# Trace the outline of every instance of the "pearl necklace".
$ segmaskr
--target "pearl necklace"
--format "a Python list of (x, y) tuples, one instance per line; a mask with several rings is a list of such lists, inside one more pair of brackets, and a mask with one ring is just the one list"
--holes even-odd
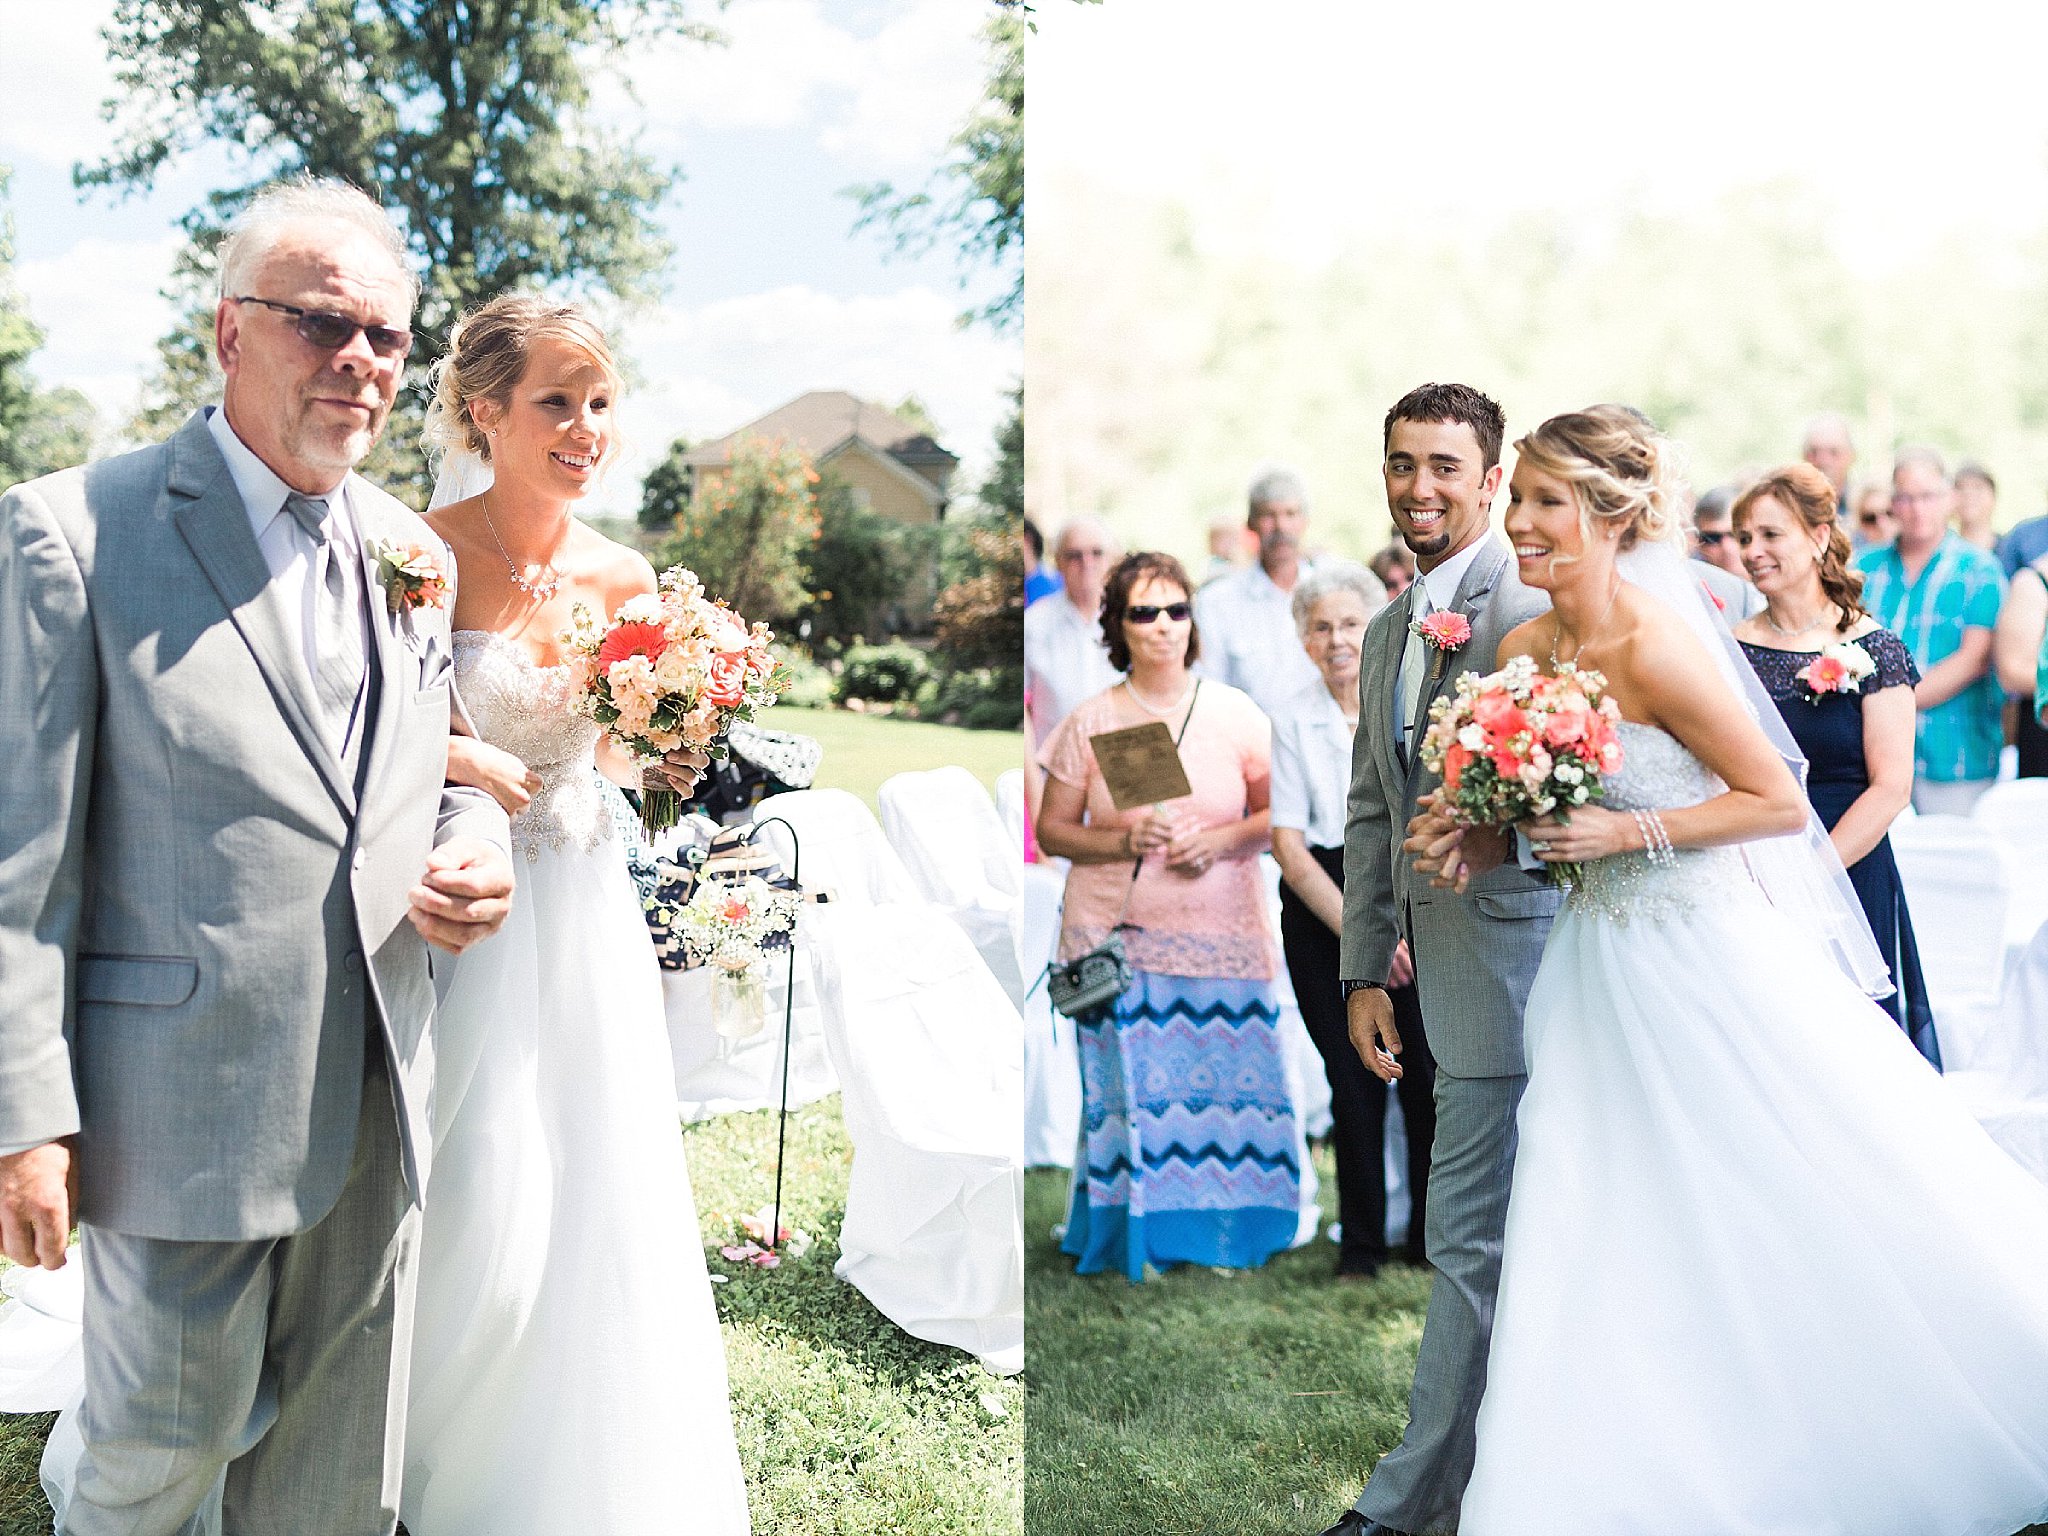
[(1826, 611), (1824, 607), (1821, 614), (1803, 626), (1795, 629), (1789, 629), (1778, 623), (1768, 602), (1763, 617), (1768, 627), (1782, 637), (1789, 639), (1796, 639), (1809, 633), (1821, 625), (1826, 617)]
[(539, 564), (539, 572), (530, 578), (522, 574), (521, 568), (513, 562), (490, 516), (487, 495), (479, 499), (479, 506), (487, 526), (507, 565), (509, 579), (514, 586), (536, 602), (546, 603), (560, 590), (561, 578), (553, 563), (566, 539), (566, 528), (547, 558)]

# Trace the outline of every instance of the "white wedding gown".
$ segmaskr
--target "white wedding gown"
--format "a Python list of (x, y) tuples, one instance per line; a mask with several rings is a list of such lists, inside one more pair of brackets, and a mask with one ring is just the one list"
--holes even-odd
[[(2002, 1536), (2048, 1516), (2048, 1191), (1997, 1148), (1894, 1024), (1825, 955), (1804, 947), (1765, 903), (1735, 849), (1683, 851), (1664, 869), (1633, 854), (1594, 863), (1555, 924), (1525, 1011), (1528, 1072), (1474, 1471), (1458, 1524), (1463, 1536)], [(1626, 766), (1609, 781), (1607, 804), (1620, 809), (1695, 804), (1725, 787), (1671, 736), (1651, 726), (1623, 724)]]
[(545, 784), (513, 824), (518, 892), (500, 932), (459, 958), (438, 1013), (434, 1164), (424, 1213), (403, 1498), (404, 1519), (413, 1536), (554, 1536), (573, 1530), (616, 1536), (733, 1536), (748, 1529), (745, 1490), (728, 1407), (725, 1364), (680, 1138), (660, 977), (635, 890), (592, 772), (596, 724), (568, 713), (565, 671), (536, 668), (519, 646), (483, 631), (455, 632), (458, 686), (481, 736), (523, 759)]

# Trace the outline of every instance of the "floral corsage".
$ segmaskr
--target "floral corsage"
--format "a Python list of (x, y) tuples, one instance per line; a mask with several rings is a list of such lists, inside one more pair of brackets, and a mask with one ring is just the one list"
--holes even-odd
[(1411, 622), (1409, 630), (1440, 652), (1453, 652), (1463, 647), (1471, 639), (1472, 625), (1464, 615), (1448, 610), (1438, 610)]
[(448, 593), (446, 574), (439, 562), (423, 547), (417, 544), (400, 544), (386, 539), (369, 542), (368, 549), (377, 564), (377, 578), (386, 594), (390, 611), (397, 614), (427, 607), (444, 607)]
[(1810, 702), (1817, 704), (1824, 695), (1831, 693), (1859, 693), (1864, 681), (1876, 671), (1876, 664), (1862, 647), (1850, 642), (1839, 642), (1823, 648), (1813, 661), (1796, 673), (1795, 677), (1803, 686)]

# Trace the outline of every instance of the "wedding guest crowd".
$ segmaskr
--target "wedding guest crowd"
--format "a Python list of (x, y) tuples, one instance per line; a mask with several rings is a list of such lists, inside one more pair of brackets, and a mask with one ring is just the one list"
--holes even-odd
[(1950, 527), (1954, 487), (1941, 455), (1931, 448), (1913, 447), (1897, 454), (1893, 476), (1893, 516), (1898, 530), (1892, 544), (1867, 550), (1856, 562), (1866, 580), (1863, 603), (1882, 626), (1901, 638), (1921, 674), (1914, 690), (1918, 716), (1912, 803), (1922, 813), (1967, 815), (1997, 776), (2003, 739), (2003, 696), (1992, 670), (1992, 639), (2006, 583), (1997, 559)]
[[(1389, 1088), (1367, 1071), (1349, 1037), (1340, 971), (1344, 840), (1353, 743), (1360, 709), (1360, 663), (1366, 626), (1387, 600), (1372, 573), (1350, 562), (1328, 560), (1296, 585), (1291, 606), (1302, 645), (1321, 676), (1291, 698), (1273, 721), (1271, 820), (1273, 851), (1282, 871), (1281, 924), (1283, 950), (1302, 1019), (1323, 1061), (1331, 1092), (1340, 1230), (1339, 1277), (1370, 1278), (1387, 1259), (1385, 1138)], [(1411, 1207), (1403, 1258), (1421, 1265), (1430, 1148), (1434, 1134), (1434, 1072), (1405, 943), (1397, 953), (1390, 991), (1406, 1052), (1398, 1088), (1405, 1130)]]
[(1035, 522), (1027, 518), (1022, 525), (1025, 560), (1024, 596), (1027, 607), (1041, 599), (1061, 591), (1062, 583), (1056, 570), (1046, 565), (1043, 536)]
[(1368, 569), (1382, 582), (1388, 601), (1399, 597), (1414, 580), (1416, 568), (1414, 556), (1401, 542), (1391, 543), (1374, 555), (1368, 563)]
[(1857, 456), (1847, 421), (1839, 413), (1827, 412), (1815, 416), (1807, 424), (1801, 448), (1801, 458), (1826, 478), (1833, 492), (1838, 517), (1846, 522), (1849, 510), (1850, 476)]
[[(1259, 856), (1269, 843), (1270, 724), (1249, 697), (1229, 684), (1191, 672), (1204, 647), (1186, 571), (1172, 556), (1142, 552), (1126, 556), (1108, 577), (1100, 614), (1110, 664), (1124, 679), (1082, 701), (1052, 733), (1039, 757), (1046, 776), (1037, 834), (1044, 851), (1069, 860), (1059, 955), (1069, 961), (1119, 938), (1135, 978), (1107, 1010), (1076, 1021), (1082, 1071), (1083, 1133), (1062, 1245), (1082, 1274), (1115, 1269), (1139, 1283), (1150, 1266), (1256, 1267), (1293, 1242), (1299, 1225), (1299, 1139), (1282, 1042)], [(1117, 809), (1092, 746), (1097, 734), (1160, 721), (1173, 732), (1192, 795), (1166, 804)]]
[(1043, 743), (1077, 704), (1114, 682), (1119, 669), (1111, 665), (1100, 622), (1105, 579), (1118, 551), (1116, 540), (1101, 519), (1077, 515), (1063, 524), (1054, 541), (1054, 555), (1063, 590), (1027, 606), (1024, 618), (1024, 652), (1027, 710), (1034, 736)]

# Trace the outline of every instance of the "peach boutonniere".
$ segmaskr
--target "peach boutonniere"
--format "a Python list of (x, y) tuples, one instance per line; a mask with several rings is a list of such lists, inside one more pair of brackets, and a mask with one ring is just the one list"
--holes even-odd
[(439, 562), (420, 544), (402, 544), (388, 540), (372, 540), (367, 548), (377, 565), (377, 580), (385, 591), (390, 612), (398, 614), (426, 607), (445, 607), (448, 591), (446, 574)]

